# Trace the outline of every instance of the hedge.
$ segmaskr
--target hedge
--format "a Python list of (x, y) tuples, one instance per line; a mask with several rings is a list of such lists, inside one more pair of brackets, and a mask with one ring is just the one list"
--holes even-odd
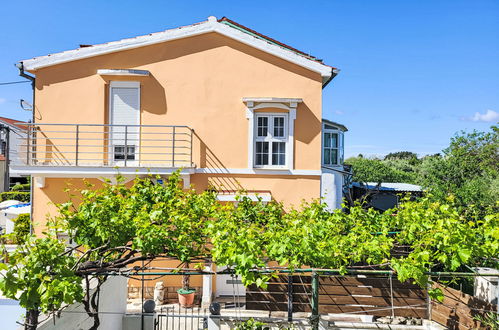
[(25, 183), (27, 184), (17, 184), (13, 186), (10, 190), (11, 191), (30, 191), (30, 183)]
[(30, 192), (12, 191), (8, 192), (4, 192), (0, 193), (0, 202), (6, 201), (9, 200), (15, 200), (23, 202), (30, 202)]

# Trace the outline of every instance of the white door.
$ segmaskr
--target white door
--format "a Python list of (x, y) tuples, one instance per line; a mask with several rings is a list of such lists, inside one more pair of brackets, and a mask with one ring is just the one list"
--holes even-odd
[(110, 103), (109, 107), (110, 111), (110, 116), (109, 121), (111, 125), (109, 146), (110, 144), (111, 161), (118, 166), (131, 166), (138, 165), (139, 159), (139, 154), (138, 150), (140, 143), (140, 130), (138, 125), (140, 124), (140, 83), (127, 81), (112, 81), (110, 85), (110, 91), (109, 95)]
[[(246, 290), (242, 282), (240, 277), (234, 277), (230, 275), (218, 274), (216, 276), (216, 297), (225, 296), (229, 296), (231, 297), (235, 295), (238, 296), (245, 296)], [(217, 267), (217, 271), (225, 270), (226, 267)]]

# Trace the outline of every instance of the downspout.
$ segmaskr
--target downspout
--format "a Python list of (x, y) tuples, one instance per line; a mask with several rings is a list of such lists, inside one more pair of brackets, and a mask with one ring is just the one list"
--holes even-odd
[[(31, 81), (32, 91), (32, 118), (31, 122), (34, 123), (35, 121), (35, 113), (36, 109), (35, 104), (35, 90), (36, 78), (28, 74), (24, 71), (24, 67), (23, 62), (19, 62), (14, 65), (19, 69), (19, 75), (22, 77), (27, 79)], [(33, 187), (34, 183), (33, 176), (30, 176), (30, 204), (31, 208), (30, 215), (30, 234), (33, 234), (33, 213), (34, 209), (33, 196)], [(26, 133), (27, 138), (30, 138), (31, 129), (29, 125)], [(29, 151), (27, 148), (26, 152), (28, 153)], [(30, 164), (25, 164), (28, 165)]]
[(332, 71), (331, 75), (328, 80), (324, 83), (323, 82), (322, 89), (323, 89), (339, 74), (340, 70), (335, 68), (333, 68)]

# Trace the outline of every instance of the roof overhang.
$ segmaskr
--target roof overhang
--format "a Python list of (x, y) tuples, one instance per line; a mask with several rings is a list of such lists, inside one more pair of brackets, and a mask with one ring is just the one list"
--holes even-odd
[(123, 76), (149, 76), (150, 72), (146, 70), (123, 69), (98, 69), (96, 74), (102, 75)]
[(337, 127), (340, 130), (344, 132), (346, 132), (348, 131), (347, 127), (342, 124), (326, 119), (323, 118), (322, 121), (323, 124), (326, 124)]
[(194, 36), (214, 32), (225, 36), (285, 60), (320, 74), (322, 78), (323, 85), (327, 83), (334, 74), (334, 68), (298, 54), (292, 51), (261, 39), (221, 23), (217, 21), (216, 17), (210, 16), (208, 20), (200, 23), (142, 36), (76, 49), (34, 58), (21, 61), (24, 69), (32, 72), (43, 68), (68, 62), (102, 55), (146, 46), (155, 44)]

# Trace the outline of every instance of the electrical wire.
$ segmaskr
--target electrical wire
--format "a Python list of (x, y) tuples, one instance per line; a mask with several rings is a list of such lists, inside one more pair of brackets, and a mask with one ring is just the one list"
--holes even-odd
[(9, 85), (14, 84), (27, 83), (31, 81), (25, 80), (21, 81), (7, 82), (0, 82), (0, 85)]

